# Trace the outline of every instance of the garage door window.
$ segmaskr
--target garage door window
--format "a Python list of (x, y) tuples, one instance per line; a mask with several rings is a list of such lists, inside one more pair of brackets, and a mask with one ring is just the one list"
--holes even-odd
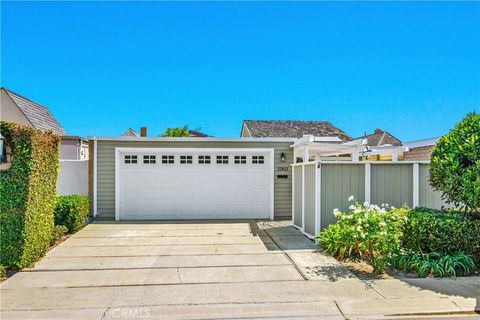
[(264, 164), (264, 156), (252, 156), (252, 164)]
[(207, 155), (199, 155), (198, 158), (198, 163), (201, 164), (210, 164), (211, 162), (211, 156)]
[(184, 156), (180, 156), (180, 163), (183, 164), (192, 164), (193, 162), (193, 156), (188, 156), (182, 155)]
[(174, 164), (174, 156), (172, 155), (162, 155), (162, 164)]
[(125, 155), (124, 160), (125, 164), (136, 164), (137, 162), (137, 155)]
[(155, 164), (156, 162), (156, 156), (154, 155), (144, 155), (143, 158), (143, 163), (146, 164)]
[(237, 164), (246, 164), (246, 156), (234, 156), (234, 163)]
[(230, 158), (226, 155), (219, 155), (215, 158), (217, 159), (217, 164), (228, 164), (228, 159)]

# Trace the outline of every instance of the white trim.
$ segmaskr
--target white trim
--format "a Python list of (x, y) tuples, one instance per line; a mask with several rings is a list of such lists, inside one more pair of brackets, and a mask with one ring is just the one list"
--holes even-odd
[(140, 142), (233, 142), (246, 143), (259, 142), (257, 143), (266, 142), (279, 142), (292, 143), (298, 139), (296, 138), (254, 138), (250, 137), (230, 138), (224, 138), (202, 137), (91, 137), (90, 140), (107, 141), (117, 141)]
[(321, 165), (319, 162), (316, 166), (315, 171), (315, 234), (319, 232), (321, 228)]
[(291, 204), (292, 212), (292, 225), (296, 227), (295, 224), (295, 169), (296, 168), (292, 167), (292, 195), (291, 199), (292, 205)]
[(271, 178), (270, 193), (271, 202), (270, 205), (270, 220), (274, 220), (274, 196), (275, 176), (275, 168), (274, 153), (274, 149), (270, 149), (269, 153), (271, 170), (270, 171)]
[[(115, 152), (115, 220), (118, 221), (122, 218), (119, 211), (120, 205), (120, 153), (133, 152), (157, 152), (160, 150), (173, 153), (183, 152), (186, 153), (194, 153), (203, 152), (207, 153), (224, 152), (230, 152), (268, 153), (270, 158), (270, 164), (271, 168), (270, 173), (271, 177), (270, 182), (270, 211), (269, 215), (271, 220), (274, 220), (274, 195), (275, 173), (274, 148), (176, 148), (154, 147), (146, 148), (124, 147), (116, 147)], [(96, 143), (95, 139), (94, 143)]]
[(371, 200), (371, 163), (365, 163), (365, 200), (366, 202), (370, 202)]
[(93, 162), (93, 215), (94, 219), (98, 214), (97, 197), (97, 142), (95, 139), (94, 143)]
[(302, 168), (302, 224), (301, 229), (303, 233), (305, 229), (305, 165), (303, 165)]
[(302, 230), (302, 234), (306, 236), (312, 240), (316, 239), (314, 238), (316, 237)]
[(120, 152), (119, 148), (115, 148), (115, 211), (114, 209), (115, 215), (115, 221), (119, 221), (120, 219)]
[(413, 208), (418, 207), (419, 205), (419, 195), (420, 197), (419, 190), (419, 164), (414, 162), (413, 167)]

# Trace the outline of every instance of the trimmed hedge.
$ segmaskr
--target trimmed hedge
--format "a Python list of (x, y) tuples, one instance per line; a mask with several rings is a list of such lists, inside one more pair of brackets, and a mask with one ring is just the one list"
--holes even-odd
[(407, 222), (404, 225), (402, 248), (422, 254), (434, 252), (446, 255), (454, 255), (460, 253), (471, 254), (475, 253), (480, 245), (480, 220), (473, 219), (465, 215), (463, 212), (443, 211), (425, 208), (419, 208), (409, 210)]
[(0, 264), (7, 266), (14, 266), (20, 268), (29, 267), (41, 257), (49, 249), (54, 225), (53, 213), (55, 208), (60, 138), (50, 132), (44, 132), (28, 127), (17, 124), (5, 122), (0, 122), (0, 132), (12, 150), (13, 159), (10, 168), (2, 173), (0, 177), (0, 247), (1, 251)]
[(53, 245), (57, 243), (60, 239), (62, 239), (65, 234), (67, 234), (68, 230), (66, 226), (62, 225), (56, 225), (53, 230), (51, 242), (51, 245)]
[(88, 196), (78, 195), (66, 195), (62, 196), (57, 196), (57, 204), (55, 210), (55, 225), (63, 225), (67, 227), (69, 233), (73, 233), (78, 231), (86, 225), (89, 212), (90, 208), (90, 200)]

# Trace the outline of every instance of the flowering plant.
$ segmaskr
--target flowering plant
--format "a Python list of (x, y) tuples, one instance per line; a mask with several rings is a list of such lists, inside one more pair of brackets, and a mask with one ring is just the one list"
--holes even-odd
[(349, 212), (341, 212), (337, 209), (334, 210), (334, 214), (337, 218), (337, 223), (331, 225), (322, 231), (317, 236), (317, 243), (328, 253), (340, 260), (352, 260), (354, 261), (363, 260), (373, 266), (375, 272), (383, 272), (387, 263), (392, 255), (399, 251), (402, 234), (402, 224), (407, 218), (405, 208), (398, 209), (385, 204), (379, 206), (367, 203), (357, 203), (352, 195), (348, 201), (352, 203)]

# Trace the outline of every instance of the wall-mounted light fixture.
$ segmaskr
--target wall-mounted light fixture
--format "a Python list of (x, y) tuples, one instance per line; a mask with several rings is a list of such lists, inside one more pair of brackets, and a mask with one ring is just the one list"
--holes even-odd
[(281, 162), (285, 162), (286, 161), (286, 157), (284, 153), (282, 152), (280, 156), (280, 158)]

